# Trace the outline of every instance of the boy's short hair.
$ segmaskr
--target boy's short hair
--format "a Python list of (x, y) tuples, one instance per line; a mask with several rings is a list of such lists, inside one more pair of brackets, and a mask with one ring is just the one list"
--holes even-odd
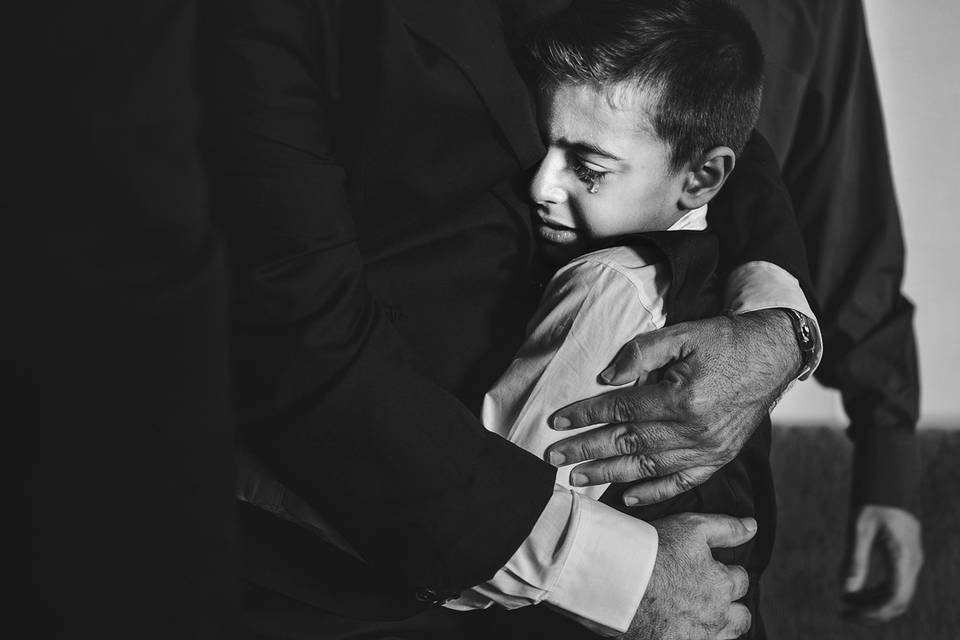
[(588, 83), (610, 92), (632, 84), (656, 100), (651, 119), (657, 135), (672, 147), (672, 169), (679, 170), (689, 161), (697, 162), (708, 149), (721, 145), (729, 146), (739, 156), (759, 116), (763, 79), (763, 51), (746, 17), (726, 0), (574, 0), (570, 8), (539, 24), (527, 39), (536, 81), (542, 91), (566, 83)]

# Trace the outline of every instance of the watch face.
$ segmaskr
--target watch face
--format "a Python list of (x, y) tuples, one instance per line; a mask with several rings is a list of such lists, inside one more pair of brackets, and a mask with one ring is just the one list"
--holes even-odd
[(816, 345), (813, 331), (808, 318), (797, 310), (789, 309), (789, 313), (800, 350), (802, 359), (800, 371), (797, 377), (800, 381), (807, 379), (812, 371), (812, 365), (815, 357)]

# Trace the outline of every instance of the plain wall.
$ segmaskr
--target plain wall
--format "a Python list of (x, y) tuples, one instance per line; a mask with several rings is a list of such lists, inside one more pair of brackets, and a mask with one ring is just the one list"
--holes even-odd
[[(956, 196), (960, 187), (960, 52), (960, 0), (864, 0), (876, 69), (886, 121), (892, 167), (904, 227), (907, 252), (905, 292), (917, 305), (916, 323), (921, 369), (921, 426), (960, 428), (960, 233), (960, 212)], [(796, 384), (773, 413), (777, 423), (846, 425), (838, 395), (811, 382)]]

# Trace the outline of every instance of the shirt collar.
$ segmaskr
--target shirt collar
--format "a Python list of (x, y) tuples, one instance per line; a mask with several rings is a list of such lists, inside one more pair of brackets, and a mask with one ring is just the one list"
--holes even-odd
[(705, 204), (699, 208), (689, 211), (685, 214), (671, 226), (666, 231), (688, 230), (689, 231), (702, 231), (707, 229), (707, 221), (706, 219), (708, 206)]

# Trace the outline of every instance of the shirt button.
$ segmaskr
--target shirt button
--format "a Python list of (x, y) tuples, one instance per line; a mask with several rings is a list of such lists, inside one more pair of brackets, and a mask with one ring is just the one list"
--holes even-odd
[(437, 592), (432, 589), (428, 588), (419, 588), (415, 594), (415, 598), (420, 602), (428, 603), (432, 603), (436, 602), (439, 598)]

